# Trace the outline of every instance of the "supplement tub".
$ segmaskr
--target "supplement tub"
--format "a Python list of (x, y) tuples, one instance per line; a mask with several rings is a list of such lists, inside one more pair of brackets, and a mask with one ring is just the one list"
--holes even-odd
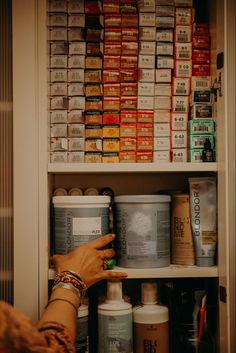
[(118, 196), (114, 198), (114, 212), (116, 240), (118, 260), (118, 266), (130, 268), (141, 268), (164, 267), (169, 266), (170, 262), (170, 203), (171, 199), (169, 195), (125, 195), (123, 196)]
[(109, 232), (109, 212), (110, 196), (56, 196), (52, 199), (54, 207), (54, 215), (53, 219), (54, 227), (54, 253), (61, 254), (67, 253), (80, 245), (96, 238)]

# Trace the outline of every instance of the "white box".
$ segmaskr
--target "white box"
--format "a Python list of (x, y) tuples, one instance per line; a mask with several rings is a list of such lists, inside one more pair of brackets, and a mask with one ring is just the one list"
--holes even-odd
[(139, 27), (139, 40), (142, 41), (155, 41), (156, 37), (156, 28), (154, 27)]
[(175, 63), (175, 77), (191, 77), (192, 75), (192, 61), (188, 60), (176, 60)]
[(67, 132), (67, 124), (55, 124), (50, 126), (50, 137), (67, 137), (68, 133)]
[(67, 152), (51, 152), (50, 155), (50, 163), (67, 163)]
[(164, 56), (157, 56), (157, 69), (166, 69), (170, 68), (168, 69), (173, 69), (174, 67), (174, 59), (172, 57)]
[(171, 42), (172, 44), (173, 40), (173, 30), (171, 29), (163, 29), (159, 28), (161, 29), (157, 29), (156, 36), (156, 41), (159, 42)]
[(168, 55), (173, 56), (174, 54), (174, 48), (173, 43), (165, 42), (157, 42), (156, 51), (156, 55), (165, 55), (163, 56), (167, 55), (168, 57)]
[(65, 69), (51, 69), (50, 72), (50, 82), (67, 82), (67, 70)]
[(155, 55), (145, 55), (139, 54), (138, 61), (138, 67), (141, 69), (154, 69), (155, 67)]
[(143, 27), (147, 26), (150, 27), (151, 26), (155, 27), (156, 21), (156, 16), (154, 12), (146, 13), (147, 12), (143, 13), (145, 12), (140, 12), (139, 15), (139, 26)]
[(69, 110), (73, 110), (76, 109), (81, 110), (85, 110), (85, 97), (81, 96), (72, 96), (70, 97), (69, 98)]
[(154, 123), (154, 137), (163, 136), (170, 136), (170, 123), (168, 122), (166, 123), (162, 122), (164, 123)]
[(155, 81), (158, 83), (171, 83), (172, 78), (171, 73), (171, 69), (156, 69), (155, 74)]
[(84, 82), (84, 69), (69, 69), (68, 72), (68, 82)]
[(206, 90), (211, 89), (211, 76), (192, 76), (191, 83), (191, 90)]
[(153, 154), (153, 162), (170, 162), (170, 150), (166, 150), (168, 151), (154, 151)]
[(85, 143), (85, 139), (83, 138), (69, 138), (68, 141), (68, 151), (84, 151)]
[(173, 90), (172, 88), (173, 95), (190, 95), (190, 78), (180, 78), (174, 77), (173, 80)]
[(83, 124), (69, 124), (68, 127), (68, 137), (85, 137), (85, 125)]
[(79, 55), (85, 55), (86, 53), (86, 42), (84, 41), (78, 41), (76, 42), (70, 42), (69, 45), (69, 54), (72, 55), (76, 54)]
[(72, 83), (68, 84), (68, 96), (84, 96), (84, 84), (79, 82), (77, 83)]
[(177, 148), (187, 148), (187, 139), (188, 135), (187, 131), (172, 131), (171, 134), (171, 147), (172, 149)]
[(50, 58), (50, 67), (53, 68), (67, 68), (67, 55), (52, 55)]
[(67, 94), (67, 83), (54, 83), (50, 85), (50, 95), (53, 96), (66, 96)]
[(176, 131), (177, 130), (182, 131), (186, 131), (188, 127), (188, 113), (173, 113), (172, 111), (171, 118), (171, 129)]
[(140, 41), (139, 44), (139, 53), (145, 55), (155, 55), (156, 51), (156, 43), (154, 40), (153, 42), (149, 41)]
[(170, 83), (156, 83), (155, 86), (155, 96), (169, 96), (169, 98), (172, 94), (172, 87)]
[(189, 96), (172, 96), (172, 110), (173, 112), (182, 113), (188, 113), (189, 111)]
[(170, 150), (170, 137), (168, 136), (162, 136), (160, 137), (154, 137), (154, 151), (165, 151)]
[(138, 2), (139, 11), (142, 12), (155, 12), (155, 0), (143, 0)]
[(176, 26), (175, 29), (175, 43), (190, 43), (192, 40), (192, 27), (190, 26)]
[(187, 162), (188, 160), (188, 155), (187, 148), (175, 148), (177, 149), (172, 149), (171, 153), (172, 157), (172, 162)]
[(68, 19), (68, 27), (84, 27), (85, 25), (85, 14), (69, 14)]
[(83, 55), (72, 55), (68, 57), (68, 68), (85, 68), (85, 56)]
[(157, 110), (161, 109), (166, 110), (170, 110), (171, 108), (171, 97), (165, 96), (155, 96), (154, 103), (154, 109)]
[(67, 123), (67, 111), (65, 110), (55, 110), (50, 112), (50, 123), (52, 124), (56, 123), (54, 124)]
[(192, 43), (175, 43), (175, 59), (178, 60), (191, 60), (192, 58)]
[(77, 152), (69, 152), (68, 155), (68, 162), (71, 163), (84, 163), (84, 159), (85, 153), (83, 151), (79, 151)]
[(139, 69), (139, 81), (142, 82), (155, 82), (155, 69)]
[(170, 110), (154, 110), (154, 123), (170, 122), (171, 113)]
[(154, 82), (139, 82), (138, 85), (138, 95), (141, 96), (154, 96), (154, 88), (155, 86)]
[(154, 108), (154, 97), (152, 96), (138, 96), (138, 109), (141, 110), (153, 110)]

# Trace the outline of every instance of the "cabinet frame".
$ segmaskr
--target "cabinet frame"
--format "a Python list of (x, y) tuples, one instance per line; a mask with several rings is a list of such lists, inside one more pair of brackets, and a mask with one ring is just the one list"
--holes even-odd
[[(47, 65), (46, 0), (41, 0), (13, 0), (13, 88), (14, 152), (14, 304), (34, 321), (38, 318), (47, 301), (48, 283), (49, 216), (50, 194), (52, 187), (54, 173), (78, 173), (80, 170), (54, 170), (52, 166), (48, 166), (47, 145)], [(224, 86), (223, 97), (218, 97), (218, 115), (222, 117), (218, 120), (218, 130), (217, 134), (218, 142), (218, 161), (214, 167), (218, 177), (219, 215), (219, 259), (218, 263), (219, 279), (219, 284), (227, 290), (227, 303), (219, 301), (219, 353), (234, 353), (235, 347), (235, 222), (235, 5), (234, 0), (216, 1), (210, 0), (210, 5), (217, 4), (217, 20), (218, 32), (222, 34), (217, 42), (218, 48), (224, 50), (225, 58), (225, 67), (222, 73)], [(170, 173), (174, 171), (172, 166), (162, 170)], [(163, 171), (153, 169), (152, 173), (158, 173)], [(176, 171), (181, 172), (178, 165)]]

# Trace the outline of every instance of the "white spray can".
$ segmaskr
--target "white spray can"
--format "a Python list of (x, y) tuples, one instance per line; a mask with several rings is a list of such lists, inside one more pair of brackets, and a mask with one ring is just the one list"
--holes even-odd
[(107, 296), (106, 300), (102, 304), (98, 305), (98, 353), (133, 353), (132, 325), (132, 304), (125, 302), (122, 296), (122, 283), (119, 279), (118, 281), (107, 281)]
[(141, 283), (142, 297), (142, 305), (136, 306), (133, 309), (134, 333), (134, 353), (169, 353), (169, 313), (168, 308), (162, 305), (157, 304), (157, 283), (151, 282)]

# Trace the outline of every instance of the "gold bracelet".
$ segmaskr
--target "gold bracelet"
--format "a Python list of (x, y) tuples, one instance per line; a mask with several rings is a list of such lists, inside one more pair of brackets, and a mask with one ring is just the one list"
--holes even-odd
[(45, 307), (45, 310), (52, 302), (59, 301), (63, 301), (71, 305), (72, 305), (76, 312), (76, 316), (78, 311), (78, 310), (74, 303), (73, 303), (70, 301), (66, 299), (62, 298), (57, 298), (50, 300)]

